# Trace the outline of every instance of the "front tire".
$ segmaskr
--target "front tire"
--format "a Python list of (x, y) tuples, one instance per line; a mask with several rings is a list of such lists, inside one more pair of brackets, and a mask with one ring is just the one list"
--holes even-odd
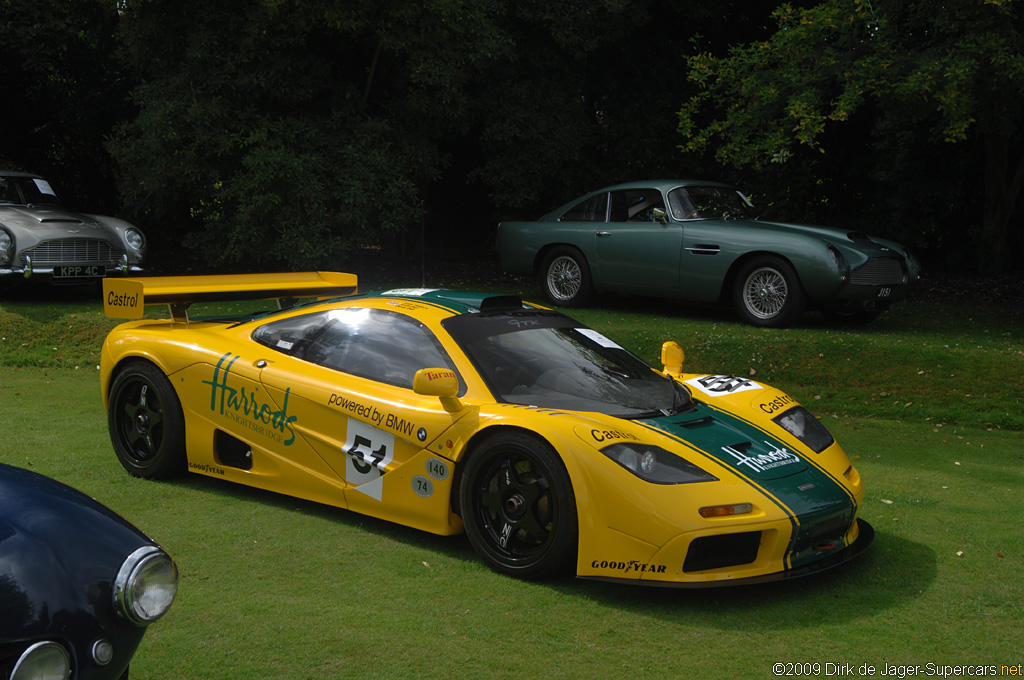
[(786, 260), (775, 256), (761, 256), (751, 260), (742, 267), (737, 274), (733, 297), (734, 306), (742, 320), (754, 326), (776, 328), (789, 326), (800, 318), (806, 306), (805, 295), (796, 272)]
[(133, 360), (118, 371), (111, 385), (108, 407), (108, 429), (117, 456), (123, 467), (133, 476), (152, 479), (170, 477), (185, 470), (184, 419), (180, 402), (169, 380), (157, 366), (145, 360)]
[(582, 253), (574, 248), (566, 246), (555, 247), (545, 258), (542, 268), (542, 288), (549, 301), (558, 306), (580, 306), (589, 302), (593, 295), (592, 282), (588, 264)]
[(503, 573), (526, 579), (538, 579), (565, 571), (575, 560), (578, 541), (578, 523), (575, 499), (569, 475), (556, 451), (545, 441), (535, 435), (518, 431), (493, 433), (476, 446), (469, 457), (460, 482), (460, 507), (465, 530), (473, 547), (492, 568)]

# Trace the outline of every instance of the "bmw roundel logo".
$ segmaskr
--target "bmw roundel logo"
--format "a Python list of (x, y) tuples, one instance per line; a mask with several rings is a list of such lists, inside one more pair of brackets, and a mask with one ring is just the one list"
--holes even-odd
[(417, 437), (420, 442), (425, 441), (427, 437), (427, 433), (426, 429), (421, 427), (417, 433)]

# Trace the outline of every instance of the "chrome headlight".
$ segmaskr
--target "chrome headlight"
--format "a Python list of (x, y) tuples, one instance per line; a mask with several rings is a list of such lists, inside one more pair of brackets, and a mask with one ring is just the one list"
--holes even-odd
[(0, 263), (5, 264), (10, 261), (11, 255), (13, 251), (14, 241), (13, 237), (7, 229), (0, 227)]
[(718, 479), (690, 462), (659, 447), (648, 445), (618, 443), (602, 449), (602, 453), (638, 477), (648, 482), (658, 484), (678, 484), (713, 481)]
[(137, 251), (142, 249), (144, 242), (144, 238), (141, 232), (134, 228), (128, 228), (124, 233), (124, 237), (127, 244), (133, 249)]
[(849, 275), (849, 266), (841, 252), (836, 248), (830, 244), (826, 246), (831, 263), (844, 279)]
[(17, 661), (10, 675), (10, 680), (66, 680), (70, 678), (71, 670), (70, 655), (62, 645), (51, 641), (37, 642), (28, 648)]
[(160, 548), (153, 546), (146, 546), (137, 550), (128, 557), (122, 565), (115, 580), (113, 593), (115, 608), (118, 612), (137, 625), (147, 625), (159, 619), (170, 607), (176, 594), (178, 575), (176, 566), (171, 558)]
[(787, 411), (773, 419), (775, 423), (787, 431), (817, 453), (822, 452), (834, 443), (834, 439), (825, 427), (805, 408), (798, 406)]

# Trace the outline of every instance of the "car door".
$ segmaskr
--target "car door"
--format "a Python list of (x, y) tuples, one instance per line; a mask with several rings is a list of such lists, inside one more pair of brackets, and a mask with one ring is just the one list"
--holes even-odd
[(709, 185), (673, 189), (669, 195), (670, 211), (674, 219), (682, 221), (682, 252), (680, 268), (681, 298), (692, 301), (709, 302), (717, 300), (729, 269), (739, 256), (748, 251), (764, 245), (761, 230), (748, 226), (742, 196), (733, 188)]
[(608, 221), (603, 225), (598, 225), (597, 238), (597, 264), (595, 276), (598, 287), (605, 289), (663, 294), (679, 289), (679, 270), (682, 241), (682, 227), (676, 222), (657, 218), (657, 210), (664, 212), (665, 204), (660, 190), (639, 188), (610, 192), (611, 202)]
[(334, 471), (345, 484), (349, 509), (435, 531), (448, 520), (452, 463), (430, 447), (438, 437), (467, 412), (447, 413), (438, 398), (414, 393), (413, 377), (419, 368), (455, 368), (431, 330), (412, 317), (395, 311), (352, 306), (273, 322), (257, 330), (253, 339), (269, 348), (260, 379), (270, 392), (283, 399), (286, 393), (295, 431)]

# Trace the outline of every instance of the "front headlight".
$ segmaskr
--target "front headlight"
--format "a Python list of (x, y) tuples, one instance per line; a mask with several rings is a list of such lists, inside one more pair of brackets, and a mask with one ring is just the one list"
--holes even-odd
[(0, 228), (0, 264), (5, 264), (9, 262), (13, 251), (14, 240), (12, 235), (4, 228)]
[(137, 550), (125, 560), (118, 573), (114, 583), (114, 593), (115, 609), (121, 614), (137, 625), (147, 625), (159, 619), (170, 607), (176, 594), (178, 576), (177, 569), (172, 559), (160, 548), (153, 546), (147, 546)]
[(26, 650), (17, 661), (10, 675), (10, 680), (66, 680), (70, 678), (71, 668), (70, 656), (65, 648), (56, 642), (47, 641), (35, 643)]
[(128, 245), (133, 249), (137, 251), (141, 250), (144, 243), (144, 239), (142, 233), (136, 229), (130, 228), (124, 232), (124, 237)]
[(719, 479), (686, 460), (659, 447), (648, 445), (618, 443), (602, 449), (602, 453), (638, 477), (648, 482), (658, 484), (681, 484), (699, 482), (717, 481)]
[(772, 419), (775, 423), (796, 437), (815, 452), (819, 454), (834, 443), (834, 439), (825, 427), (808, 411), (804, 407), (797, 406)]
[(849, 266), (846, 260), (838, 249), (830, 244), (827, 247), (828, 254), (833, 266), (839, 273), (841, 277), (845, 280), (849, 273)]

